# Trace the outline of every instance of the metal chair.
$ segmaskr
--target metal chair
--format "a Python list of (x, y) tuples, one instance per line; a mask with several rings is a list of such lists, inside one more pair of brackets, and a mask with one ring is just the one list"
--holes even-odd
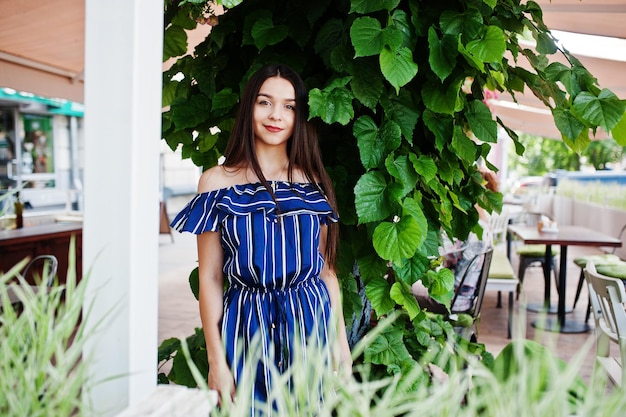
[(34, 258), (28, 263), (23, 272), (22, 275), (27, 281), (36, 283), (38, 284), (45, 281), (47, 286), (52, 286), (57, 275), (58, 261), (54, 255), (39, 255)]
[[(584, 269), (590, 296), (590, 300), (595, 321), (596, 343), (596, 369), (601, 368), (615, 385), (621, 387), (625, 377), (626, 351), (626, 311), (623, 306), (626, 301), (626, 292), (622, 280), (604, 275), (597, 272), (593, 261), (589, 261)], [(610, 342), (618, 343), (619, 349), (619, 357), (610, 357)]]
[[(451, 303), (451, 312), (454, 314), (469, 314), (474, 319), (473, 326), (459, 329), (461, 336), (468, 340), (476, 342), (477, 338), (477, 331), (475, 323), (479, 320), (483, 300), (494, 248), (491, 246), (484, 251), (474, 256), (463, 273), (462, 279), (456, 289), (455, 294)], [(472, 301), (469, 309), (459, 310), (455, 308), (455, 304), (462, 290), (463, 286), (470, 274), (475, 273), (477, 268), (479, 268), (479, 274), (474, 291), (471, 297)]]

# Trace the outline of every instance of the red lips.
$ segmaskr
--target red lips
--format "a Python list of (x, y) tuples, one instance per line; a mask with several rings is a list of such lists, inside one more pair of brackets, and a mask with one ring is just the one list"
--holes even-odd
[(267, 125), (264, 127), (269, 131), (273, 133), (277, 133), (283, 130), (284, 129), (277, 127), (273, 126), (269, 126)]

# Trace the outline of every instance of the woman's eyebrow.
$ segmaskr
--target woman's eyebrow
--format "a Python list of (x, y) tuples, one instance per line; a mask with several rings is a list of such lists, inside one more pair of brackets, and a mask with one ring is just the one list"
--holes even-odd
[[(271, 94), (262, 93), (261, 92), (257, 94), (257, 97), (265, 97), (270, 99), (274, 99), (274, 98)], [(295, 98), (287, 98), (289, 99), (284, 99), (284, 101), (296, 102)]]

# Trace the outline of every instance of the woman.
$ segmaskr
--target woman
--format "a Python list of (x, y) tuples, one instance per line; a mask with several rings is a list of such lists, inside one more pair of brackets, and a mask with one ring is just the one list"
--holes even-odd
[[(301, 78), (285, 65), (269, 65), (256, 72), (248, 82), (241, 101), (238, 115), (227, 146), (224, 163), (205, 171), (199, 180), (198, 193), (172, 223), (176, 229), (197, 234), (200, 289), (199, 294), (200, 312), (206, 341), (209, 366), (208, 385), (224, 398), (233, 398), (237, 384), (241, 382), (246, 355), (255, 347), (261, 352), (253, 386), (255, 399), (264, 402), (271, 388), (271, 367), (283, 371), (289, 367), (298, 343), (303, 350), (313, 342), (324, 352), (329, 363), (337, 364), (345, 372), (351, 372), (352, 363), (340, 302), (340, 291), (334, 266), (338, 235), (336, 200), (330, 179), (324, 169), (315, 132), (307, 122), (307, 92)], [(327, 343), (332, 337), (336, 350)], [(224, 275), (228, 285), (224, 292)]]

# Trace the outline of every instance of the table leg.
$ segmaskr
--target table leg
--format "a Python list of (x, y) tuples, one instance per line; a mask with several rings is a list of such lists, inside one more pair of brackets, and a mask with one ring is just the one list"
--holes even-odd
[(567, 246), (562, 244), (561, 249), (559, 275), (559, 287), (558, 289), (559, 295), (557, 317), (557, 321), (546, 319), (544, 324), (537, 321), (533, 323), (533, 326), (537, 328), (541, 327), (549, 331), (564, 333), (584, 333), (589, 331), (591, 327), (587, 324), (578, 322), (571, 320), (566, 322), (566, 280), (567, 274), (566, 270), (567, 264)]

